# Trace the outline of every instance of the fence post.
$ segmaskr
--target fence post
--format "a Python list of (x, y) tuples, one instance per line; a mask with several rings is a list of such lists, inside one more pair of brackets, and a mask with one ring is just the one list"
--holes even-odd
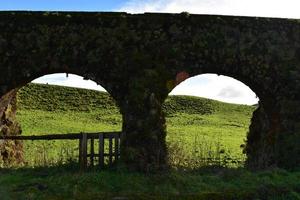
[(113, 147), (112, 143), (113, 139), (112, 141), (113, 137), (112, 135), (109, 135), (109, 166), (113, 165), (112, 164), (113, 152)]
[(93, 166), (94, 166), (94, 138), (91, 138), (91, 142), (90, 146), (91, 144), (90, 149), (90, 165)]
[(78, 148), (79, 150), (79, 164), (80, 168), (81, 168), (83, 160), (82, 157), (82, 133), (80, 133), (79, 144)]
[(82, 170), (86, 170), (87, 168), (87, 135), (86, 133), (82, 133), (81, 142), (81, 160), (82, 162), (80, 164), (80, 169)]
[(100, 133), (99, 136), (99, 150), (98, 148), (99, 152), (99, 167), (100, 169), (104, 167), (104, 135)]
[(119, 134), (115, 134), (115, 139), (114, 137), (115, 141), (115, 151), (114, 149), (115, 157), (115, 162), (119, 161), (118, 160), (119, 154)]

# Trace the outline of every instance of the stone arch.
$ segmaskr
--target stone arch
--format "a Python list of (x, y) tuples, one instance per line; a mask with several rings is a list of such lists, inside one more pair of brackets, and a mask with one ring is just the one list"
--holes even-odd
[[(251, 115), (251, 119), (249, 124), (248, 129), (245, 133), (244, 131), (244, 136), (247, 136), (247, 140), (246, 145), (247, 145), (245, 149), (240, 149), (241, 153), (245, 151), (248, 155), (249, 157), (249, 152), (248, 148), (252, 145), (248, 143), (250, 139), (250, 143), (252, 142), (251, 139), (253, 133), (250, 131), (252, 130), (259, 126), (259, 123), (253, 121), (256, 116), (255, 114), (261, 110), (263, 106), (262, 107), (262, 102), (259, 100), (257, 104), (257, 107)], [(205, 75), (209, 74), (211, 75), (215, 75), (217, 74), (209, 73), (202, 73), (194, 75), (195, 74), (191, 75), (189, 74), (185, 71), (181, 71), (177, 73), (176, 78), (176, 84), (173, 84), (171, 87), (170, 83), (168, 84), (170, 93), (169, 94), (176, 88), (180, 86), (183, 83), (188, 81), (192, 79), (196, 79), (196, 77), (201, 77), (201, 75)], [(235, 82), (239, 82), (241, 84), (245, 86), (243, 87), (248, 87), (246, 84), (234, 78), (233, 78)], [(251, 91), (254, 92), (258, 99), (260, 97), (249, 87)], [(232, 78), (233, 77), (227, 76), (224, 77), (228, 78)], [(249, 162), (249, 158), (246, 162), (247, 165)], [(240, 144), (244, 143), (242, 139)], [(223, 74), (219, 74), (217, 75), (221, 75), (225, 76)], [(216, 81), (218, 81), (218, 79), (213, 80)], [(217, 88), (215, 89), (219, 89), (221, 88)], [(199, 92), (198, 95), (200, 94)]]
[[(253, 120), (257, 125), (252, 128), (248, 149), (249, 166), (261, 168), (273, 165), (286, 168), (296, 167), (300, 165), (299, 149), (300, 83), (300, 58), (299, 54), (300, 44), (300, 25), (298, 20), (285, 19), (229, 16), (178, 14), (154, 14), (148, 13), (135, 15), (124, 13), (25, 12), (24, 12), (0, 12), (0, 68), (1, 72), (0, 85), (0, 113), (9, 103), (10, 96), (14, 88), (40, 73), (63, 72), (77, 73), (104, 86), (119, 104), (123, 118), (123, 133), (122, 154), (125, 163), (135, 169), (144, 171), (162, 168), (166, 165), (165, 130), (165, 123), (161, 105), (168, 94), (169, 88), (176, 85), (176, 75), (184, 70), (191, 76), (203, 73), (215, 73), (232, 77), (243, 82), (255, 91), (262, 101), (261, 108), (254, 115)], [(295, 159), (288, 159), (294, 154)]]
[[(281, 90), (286, 82), (281, 81), (282, 79), (282, 75), (270, 68), (261, 74), (262, 71), (254, 71), (252, 67), (246, 63), (245, 66), (239, 66), (241, 60), (237, 60), (238, 63), (231, 62), (227, 64), (213, 65), (209, 61), (205, 67), (196, 62), (192, 65), (189, 63), (185, 64), (189, 67), (183, 67), (181, 66), (176, 69), (171, 71), (170, 79), (165, 81), (167, 91), (169, 92), (181, 82), (188, 78), (201, 74), (212, 73), (231, 77), (242, 82), (253, 90), (260, 99), (259, 106), (253, 114), (247, 138), (246, 152), (247, 156), (246, 166), (250, 168), (264, 168), (272, 166), (279, 166), (284, 167), (288, 164), (279, 161), (286, 150), (283, 149), (283, 140), (279, 140), (278, 138), (284, 138), (285, 131), (287, 131), (283, 120), (284, 116), (282, 112), (283, 105), (281, 101), (278, 101), (279, 96), (284, 96)], [(298, 148), (292, 147), (291, 153), (296, 156), (299, 151)], [(286, 157), (286, 162), (289, 163), (293, 162)], [(299, 137), (294, 134), (292, 134), (293, 139)], [(299, 139), (294, 140), (299, 142)]]
[[(22, 125), (16, 118), (16, 113), (18, 108), (17, 105), (17, 94), (18, 90), (34, 80), (41, 77), (45, 75), (51, 75), (64, 72), (65, 73), (74, 74), (74, 71), (71, 72), (70, 70), (61, 69), (59, 70), (55, 70), (55, 72), (39, 72), (25, 78), (19, 83), (15, 83), (16, 87), (10, 90), (5, 94), (1, 98), (1, 103), (2, 103), (0, 111), (0, 135), (20, 135), (22, 132)], [(19, 141), (1, 141), (0, 146), (0, 161), (3, 160), (7, 164), (19, 163), (23, 162), (23, 143)], [(116, 100), (115, 102), (117, 107), (119, 106)], [(81, 73), (76, 72), (79, 77)], [(10, 150), (6, 150), (8, 145)], [(102, 81), (98, 81), (98, 84)], [(104, 129), (99, 131), (105, 131)], [(108, 93), (113, 99), (113, 97)]]
[[(114, 92), (114, 88), (111, 86), (110, 81), (104, 80), (101, 78), (106, 75), (104, 75), (104, 74), (100, 76), (91, 75), (90, 76), (88, 72), (83, 71), (82, 72), (80, 68), (70, 69), (62, 67), (63, 68), (58, 68), (53, 70), (49, 69), (40, 68), (32, 73), (29, 73), (24, 76), (20, 77), (19, 78), (18, 80), (14, 80), (13, 84), (6, 87), (5, 88), (6, 93), (9, 93), (20, 88), (36, 79), (46, 75), (58, 74), (59, 73), (72, 74), (83, 77), (84, 80), (90, 80), (94, 82), (98, 85), (100, 85), (110, 94), (115, 98), (114, 94), (116, 94), (116, 92)], [(5, 92), (3, 95), (5, 96)]]
[(54, 68), (54, 69), (46, 67), (35, 68), (35, 70), (29, 70), (28, 73), (19, 73), (17, 68), (13, 73), (17, 75), (10, 82), (5, 85), (1, 85), (0, 98), (0, 114), (5, 112), (1, 109), (6, 109), (11, 103), (15, 108), (16, 100), (15, 96), (19, 88), (20, 88), (34, 80), (45, 75), (53, 74), (58, 73), (65, 73), (74, 74), (82, 77), (86, 80), (91, 80), (102, 86), (115, 100), (118, 106), (122, 105), (120, 102), (121, 96), (120, 98), (120, 93), (116, 91), (119, 84), (114, 85), (113, 81), (107, 80), (106, 74), (98, 74), (98, 77), (95, 73), (89, 72), (81, 68), (73, 68), (71, 69), (64, 66), (60, 67)]

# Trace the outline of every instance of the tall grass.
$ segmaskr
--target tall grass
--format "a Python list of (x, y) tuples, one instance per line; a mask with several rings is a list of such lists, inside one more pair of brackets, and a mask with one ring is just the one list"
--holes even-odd
[[(171, 141), (168, 142), (168, 153), (169, 164), (176, 169), (197, 169), (208, 166), (212, 167), (243, 167), (244, 163), (246, 157), (235, 156), (230, 151), (230, 149), (221, 144), (219, 140), (213, 141), (209, 140), (205, 137), (200, 135), (195, 135), (192, 146), (188, 146), (184, 143), (177, 140)], [(6, 167), (33, 167), (54, 166), (63, 165), (71, 163), (78, 163), (79, 152), (78, 141), (52, 141), (23, 141), (24, 155), (24, 163), (12, 163), (9, 165), (4, 166)], [(96, 153), (98, 150), (98, 142), (96, 141), (94, 145)], [(0, 163), (3, 168), (4, 164)], [(90, 149), (88, 149), (88, 153), (90, 153)], [(97, 162), (96, 157), (94, 162)], [(108, 147), (106, 146), (106, 152)]]
[[(223, 103), (203, 98), (184, 96), (170, 96), (166, 101), (163, 108), (167, 118), (167, 141), (169, 148), (169, 159), (174, 168), (195, 168), (207, 165), (214, 165), (230, 167), (242, 166), (245, 156), (240, 148), (244, 142), (248, 128), (251, 114), (255, 107)], [(17, 117), (21, 124), (23, 131), (23, 135), (33, 135), (78, 132), (87, 132), (120, 131), (122, 126), (122, 118), (115, 103), (111, 97), (106, 93), (89, 90), (38, 84), (31, 84), (21, 89), (18, 94), (18, 110)], [(43, 142), (39, 141), (29, 142), (25, 141), (24, 146), (25, 160), (24, 165), (29, 166), (56, 165), (60, 163), (72, 162), (78, 160), (78, 141), (47, 141)]]
[(28, 167), (54, 166), (77, 162), (78, 164), (78, 160), (79, 154), (78, 145), (74, 145), (74, 141), (25, 141), (23, 145), (24, 145), (24, 161), (23, 166)]
[(193, 143), (192, 147), (187, 148), (186, 144), (179, 141), (168, 142), (168, 150), (169, 162), (173, 168), (180, 169), (197, 169), (210, 166), (211, 167), (243, 167), (245, 162), (246, 156), (235, 156), (230, 152), (231, 151), (219, 142), (221, 141), (215, 141), (207, 140), (207, 138), (202, 136), (196, 136)]

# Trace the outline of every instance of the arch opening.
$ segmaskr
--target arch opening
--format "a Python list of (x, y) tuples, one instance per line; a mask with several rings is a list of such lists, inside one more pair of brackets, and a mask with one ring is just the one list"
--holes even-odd
[[(95, 82), (90, 80), (84, 80), (84, 78), (78, 75), (57, 73), (43, 76), (34, 80), (18, 89), (16, 96), (16, 104), (14, 109), (17, 109), (14, 114), (16, 126), (22, 126), (18, 134), (28, 135), (65, 134), (72, 133), (85, 133), (117, 131), (121, 131), (122, 127), (122, 117), (118, 105), (112, 96), (102, 87)], [(7, 166), (11, 165), (36, 167), (37, 166), (48, 166), (67, 163), (75, 161), (78, 162), (78, 140), (71, 141), (69, 140), (55, 141), (14, 142), (10, 145), (16, 146), (15, 150), (18, 150), (19, 158), (6, 162)], [(8, 154), (14, 157), (12, 152), (6, 152), (2, 148), (1, 155)], [(95, 152), (97, 152), (98, 145), (95, 139)]]
[(190, 77), (178, 84), (169, 94), (163, 105), (166, 117), (167, 127), (167, 141), (169, 153), (169, 161), (172, 166), (177, 167), (197, 168), (205, 166), (215, 165), (223, 167), (243, 167), (246, 160), (245, 147), (253, 113), (258, 108), (260, 103), (256, 94), (245, 84), (233, 78), (226, 76), (221, 76), (214, 74), (202, 74), (196, 76)]

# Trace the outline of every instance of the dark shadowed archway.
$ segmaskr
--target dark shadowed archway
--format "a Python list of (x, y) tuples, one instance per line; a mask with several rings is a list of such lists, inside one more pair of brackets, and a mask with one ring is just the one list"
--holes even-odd
[(143, 171), (164, 168), (166, 163), (165, 121), (161, 105), (171, 89), (179, 83), (178, 74), (185, 77), (206, 73), (222, 74), (239, 80), (249, 86), (259, 97), (261, 102), (258, 110), (254, 113), (247, 146), (248, 166), (258, 168), (273, 166), (292, 168), (300, 165), (299, 149), (300, 83), (300, 25), (298, 20), (223, 16), (179, 14), (145, 14), (133, 15), (121, 13), (7, 12), (0, 12), (0, 94), (1, 98), (0, 107), (1, 126), (7, 122), (3, 112), (11, 102), (15, 89), (41, 75), (60, 72), (77, 74), (101, 84), (113, 97), (120, 107), (123, 118), (122, 160), (130, 167)]

